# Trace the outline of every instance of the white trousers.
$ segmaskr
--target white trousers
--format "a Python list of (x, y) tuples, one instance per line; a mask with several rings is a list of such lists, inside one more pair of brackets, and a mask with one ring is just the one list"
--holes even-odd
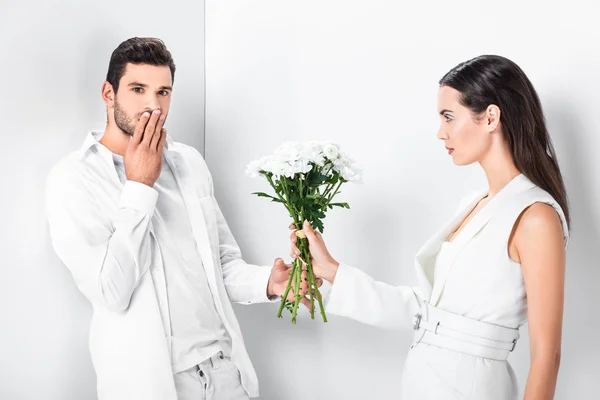
[(224, 357), (220, 351), (214, 356), (200, 364), (174, 375), (176, 389), (179, 400), (248, 400), (249, 398), (245, 390), (242, 385), (240, 372), (228, 357)]

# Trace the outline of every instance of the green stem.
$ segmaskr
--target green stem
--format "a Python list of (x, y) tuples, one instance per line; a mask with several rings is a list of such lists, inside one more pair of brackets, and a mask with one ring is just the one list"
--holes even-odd
[[(327, 319), (321, 295), (317, 285), (310, 257), (310, 254), (308, 242), (306, 242), (307, 247), (303, 247), (302, 252), (304, 259), (307, 263), (307, 270), (309, 277), (309, 291), (310, 289), (314, 289), (314, 296), (311, 290), (311, 316), (315, 315), (314, 314), (314, 298), (315, 296), (318, 301), (321, 314), (324, 322), (327, 322)], [(300, 274), (302, 271), (300, 269)]]
[(301, 239), (299, 243), (299, 248), (304, 259), (304, 260), (308, 260), (307, 263), (307, 269), (309, 286), (310, 300), (311, 305), (310, 309), (311, 319), (315, 320), (314, 319), (314, 313), (315, 309), (314, 304), (314, 292), (313, 288), (317, 288), (316, 281), (310, 260), (310, 253), (308, 249), (308, 241), (305, 239)]
[(288, 211), (290, 215), (290, 217), (295, 221), (293, 222), (297, 222), (299, 213), (294, 204), (289, 201), (290, 195), (287, 184), (286, 185), (285, 176), (281, 181), (284, 191), (284, 193), (287, 197), (286, 203), (289, 205)]
[(324, 206), (323, 209), (325, 209), (331, 202), (335, 196), (338, 192), (342, 184), (344, 183), (343, 180), (340, 180), (333, 194), (328, 198), (327, 202)]
[[(335, 165), (331, 162), (328, 162), (323, 168), (321, 172), (322, 175), (327, 175), (333, 170), (334, 166)], [(325, 192), (324, 191), (324, 196), (329, 193), (329, 192), (333, 186), (332, 184), (328, 184), (328, 185)]]
[(328, 322), (325, 312), (324, 306), (322, 301), (322, 297), (318, 288), (319, 287), (315, 287), (315, 290), (316, 294), (319, 304), (320, 308), (320, 312), (325, 323)]
[(328, 183), (322, 195), (323, 198), (327, 197), (333, 187), (333, 185)]
[[(316, 281), (312, 267), (312, 265), (309, 260), (308, 270), (309, 268), (309, 274), (312, 276), (315, 294), (317, 298), (319, 304), (320, 312), (323, 320), (326, 324), (327, 320), (327, 319), (321, 295), (317, 285), (316, 286)], [(312, 308), (314, 309), (314, 304)]]
[(289, 201), (280, 195), (278, 190), (271, 177), (267, 175), (265, 175), (265, 176), (270, 184), (274, 190), (279, 199), (281, 200), (288, 211), (289, 215), (293, 218), (294, 218), (292, 211), (290, 210)]
[[(299, 218), (300, 222), (302, 222), (303, 223), (305, 218), (304, 217), (304, 205), (302, 201), (302, 203)], [(303, 186), (302, 181), (301, 179), (299, 184), (300, 190), (300, 198), (303, 199), (304, 199)]]
[(291, 288), (291, 285), (293, 277), (294, 277), (296, 268), (297, 268), (295, 262), (292, 268), (286, 289), (282, 297), (282, 299), (278, 312), (277, 317), (280, 318), (282, 317), (282, 313), (283, 309), (284, 308), (287, 301), (287, 297)]
[(294, 302), (292, 314), (292, 323), (296, 325), (296, 319), (299, 302), (301, 297), (299, 294), (300, 284), (300, 280), (302, 272), (302, 262), (298, 259), (296, 260), (298, 267), (295, 272), (294, 293)]
[[(291, 289), (294, 294), (294, 299), (292, 309), (292, 323), (296, 325), (297, 317), (297, 313), (302, 296), (299, 295), (302, 275), (303, 271), (303, 261), (299, 258), (293, 261), (293, 265), (284, 294), (282, 295), (281, 302), (278, 312), (277, 317), (281, 318), (283, 310), (288, 303), (287, 298)], [(315, 307), (315, 297), (317, 298), (321, 314), (324, 322), (327, 322), (327, 320), (321, 294), (317, 285), (310, 257), (310, 251), (307, 239), (298, 239), (298, 246), (302, 256), (306, 262), (307, 273), (308, 277), (308, 287), (310, 295), (310, 309), (311, 319), (314, 319)], [(278, 198), (282, 201), (298, 230), (303, 229), (304, 215), (305, 211), (302, 203), (300, 211), (296, 209), (296, 205), (290, 203), (290, 195), (289, 188), (284, 177), (279, 181), (281, 190), (278, 190), (271, 176), (265, 175), (270, 184), (275, 191)], [(338, 192), (343, 182), (341, 179), (338, 185), (328, 184), (322, 196), (327, 199), (326, 208)], [(293, 189), (299, 190), (299, 198), (304, 198), (304, 188), (309, 193), (313, 194), (318, 191), (319, 187), (304, 186), (301, 179), (298, 187), (294, 187)], [(323, 169), (334, 166), (330, 163), (325, 165)], [(334, 194), (329, 195), (335, 186)]]

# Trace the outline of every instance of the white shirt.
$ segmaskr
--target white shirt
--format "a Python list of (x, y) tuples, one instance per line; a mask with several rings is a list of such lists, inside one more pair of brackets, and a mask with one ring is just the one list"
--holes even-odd
[[(159, 195), (156, 189), (134, 181), (121, 182), (115, 168), (112, 153), (98, 143), (99, 133), (89, 133), (80, 149), (69, 154), (52, 167), (46, 182), (46, 210), (51, 241), (56, 253), (72, 274), (76, 285), (94, 307), (90, 330), (90, 353), (96, 371), (99, 400), (178, 400), (173, 375), (171, 351), (172, 332), (170, 312), (161, 312), (161, 305), (170, 305), (165, 276), (151, 271), (165, 267), (163, 251), (157, 239), (159, 229), (154, 223), (154, 215)], [(246, 349), (239, 325), (231, 303), (249, 304), (279, 300), (267, 298), (266, 292), (271, 266), (259, 266), (246, 263), (216, 201), (210, 172), (200, 153), (192, 147), (174, 141), (167, 135), (163, 160), (171, 169), (185, 202), (193, 235), (218, 315), (231, 338), (231, 347), (225, 349), (240, 372), (242, 383), (251, 398), (258, 396), (258, 380)]]
[[(171, 329), (171, 353), (173, 372), (178, 373), (202, 362), (218, 352), (230, 347), (230, 339), (216, 310), (201, 258), (198, 252), (184, 201), (172, 171), (167, 163), (163, 163), (161, 173), (153, 187), (158, 193), (158, 198), (152, 219), (157, 239), (163, 258), (163, 268), (158, 266), (150, 271), (154, 274), (164, 274), (167, 288), (168, 305), (164, 302), (160, 304), (162, 313), (170, 313)], [(126, 173), (122, 156), (113, 153), (113, 160), (121, 182), (126, 183)]]

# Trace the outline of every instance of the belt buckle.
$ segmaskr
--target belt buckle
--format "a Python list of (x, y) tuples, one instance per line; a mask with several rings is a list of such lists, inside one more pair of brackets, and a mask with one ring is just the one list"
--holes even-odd
[(418, 329), (419, 331), (420, 323), (422, 318), (422, 314), (420, 313), (416, 313), (413, 320), (413, 330), (417, 331)]

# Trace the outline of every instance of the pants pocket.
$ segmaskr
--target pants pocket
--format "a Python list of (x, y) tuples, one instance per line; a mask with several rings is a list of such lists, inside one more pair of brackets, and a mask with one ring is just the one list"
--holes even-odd
[(209, 400), (247, 400), (249, 398), (241, 382), (241, 373), (235, 365), (228, 359), (227, 358), (219, 360), (220, 364), (218, 368), (212, 368), (211, 373), (210, 380), (208, 388)]

